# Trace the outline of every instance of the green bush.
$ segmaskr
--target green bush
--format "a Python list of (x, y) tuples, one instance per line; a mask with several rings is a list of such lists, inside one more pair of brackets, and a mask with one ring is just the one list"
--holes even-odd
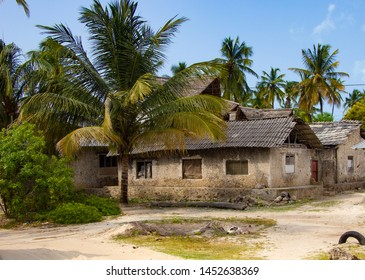
[(85, 205), (80, 203), (66, 203), (60, 206), (59, 206), (54, 210), (49, 212), (47, 216), (49, 220), (56, 223), (63, 224), (80, 224), (85, 223), (98, 222), (102, 220), (102, 216), (96, 207), (92, 206)]
[(78, 195), (75, 201), (89, 206), (93, 206), (98, 209), (102, 216), (106, 216), (117, 215), (121, 214), (121, 212), (117, 202), (114, 199), (110, 198), (99, 197), (95, 195)]
[(59, 159), (55, 156), (51, 157), (45, 154), (45, 141), (43, 136), (40, 132), (36, 131), (34, 125), (28, 123), (24, 123), (20, 125), (15, 125), (7, 129), (3, 129), (0, 133), (0, 206), (7, 217), (19, 220), (29, 219), (29, 213), (35, 213), (52, 210), (58, 205), (70, 200), (74, 190), (72, 169), (67, 164), (66, 159)]

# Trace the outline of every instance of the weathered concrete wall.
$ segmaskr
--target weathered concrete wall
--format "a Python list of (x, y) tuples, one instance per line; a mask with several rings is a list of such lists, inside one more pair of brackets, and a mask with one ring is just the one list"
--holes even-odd
[[(308, 149), (304, 146), (291, 147), (289, 146), (287, 147), (275, 148), (271, 149), (270, 170), (270, 184), (269, 184), (271, 188), (282, 188), (298, 186), (311, 185), (311, 160), (319, 160), (318, 154), (312, 149)], [(286, 173), (285, 168), (286, 155), (294, 155), (295, 160), (294, 169), (294, 173)], [(320, 179), (321, 174), (319, 174)]]
[[(131, 197), (146, 197), (154, 199), (167, 200), (228, 200), (232, 198), (247, 194), (248, 190), (257, 186), (257, 185), (268, 186), (270, 153), (269, 149), (215, 149), (217, 150), (199, 151), (190, 152), (187, 156), (176, 155), (152, 159), (153, 178), (149, 179), (137, 179), (136, 160), (134, 160), (129, 174), (130, 192)], [(182, 159), (196, 159), (202, 159), (202, 179), (183, 179), (182, 163)], [(226, 160), (248, 160), (248, 175), (226, 175)]]
[(85, 149), (71, 164), (71, 165), (74, 170), (74, 179), (76, 188), (79, 189), (91, 188), (108, 186), (117, 185), (117, 168), (115, 167), (99, 168), (99, 152), (94, 150), (89, 150)]
[[(351, 147), (358, 143), (363, 141), (360, 135), (360, 128), (353, 132), (348, 138), (346, 142), (338, 146), (337, 155), (338, 179), (338, 183), (357, 182), (365, 180), (365, 156), (363, 150), (355, 150)], [(353, 171), (349, 171), (347, 166), (348, 162), (348, 157), (352, 155), (354, 162), (354, 166)]]
[[(182, 157), (177, 155), (152, 159), (153, 173), (152, 179), (137, 179), (136, 160), (134, 160), (129, 174), (130, 192), (130, 196), (134, 197), (165, 200), (213, 200), (228, 201), (244, 195), (251, 194), (251, 190), (257, 188), (280, 188), (297, 186), (310, 185), (311, 169), (311, 159), (318, 159), (315, 151), (304, 148), (295, 148), (291, 148), (263, 149), (264, 148), (219, 149), (214, 150), (190, 152), (188, 156)], [(183, 179), (182, 172), (182, 158), (202, 159), (202, 179)], [(248, 175), (226, 175), (226, 160), (248, 160)], [(285, 155), (289, 153), (295, 156), (295, 173), (291, 174), (285, 174)]]
[(336, 159), (337, 149), (333, 148), (334, 149), (323, 149), (319, 151), (321, 162), (322, 180), (324, 187), (330, 186), (335, 184), (338, 182), (337, 167), (337, 161)]

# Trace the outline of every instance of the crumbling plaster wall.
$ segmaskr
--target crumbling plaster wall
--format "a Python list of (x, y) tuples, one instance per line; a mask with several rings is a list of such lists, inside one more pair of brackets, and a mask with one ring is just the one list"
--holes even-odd
[(74, 180), (76, 189), (95, 188), (107, 186), (117, 185), (117, 167), (109, 167), (101, 169), (99, 166), (99, 153), (107, 153), (104, 151), (98, 151), (94, 149), (84, 149), (76, 158), (71, 164), (74, 171)]
[[(365, 180), (365, 159), (364, 150), (361, 149), (357, 150), (352, 149), (352, 145), (353, 146), (358, 143), (363, 141), (360, 135), (360, 128), (351, 134), (350, 134), (347, 140), (342, 144), (337, 146), (337, 161), (338, 183), (354, 182), (363, 181)], [(352, 155), (354, 166), (353, 171), (348, 170), (348, 157)]]
[[(270, 172), (270, 184), (269, 184), (271, 188), (282, 188), (289, 187), (311, 185), (311, 164), (312, 160), (320, 160), (315, 150), (311, 149), (308, 149), (304, 146), (299, 146), (293, 147), (287, 146), (289, 147), (285, 147), (275, 148), (271, 149)], [(294, 155), (295, 160), (294, 169), (294, 173), (287, 173), (285, 169), (286, 159), (286, 155)]]
[[(152, 161), (152, 179), (137, 179), (136, 162), (138, 159), (133, 160), (129, 175), (130, 191), (131, 197), (144, 197), (153, 199), (170, 200), (227, 200), (232, 199), (238, 196), (247, 194), (249, 190), (258, 186), (268, 186), (269, 182), (270, 158), (270, 149), (255, 148), (245, 149), (240, 149), (219, 149), (199, 151), (192, 151), (185, 155), (177, 155), (158, 157), (151, 157)], [(198, 158), (202, 160), (202, 179), (183, 179), (182, 172), (182, 159)], [(248, 175), (226, 175), (226, 160), (248, 160)]]

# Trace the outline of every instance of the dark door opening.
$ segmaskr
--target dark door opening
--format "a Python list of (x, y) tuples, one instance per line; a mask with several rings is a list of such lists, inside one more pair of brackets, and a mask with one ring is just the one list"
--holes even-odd
[(312, 160), (311, 167), (311, 179), (316, 182), (318, 182), (318, 160)]

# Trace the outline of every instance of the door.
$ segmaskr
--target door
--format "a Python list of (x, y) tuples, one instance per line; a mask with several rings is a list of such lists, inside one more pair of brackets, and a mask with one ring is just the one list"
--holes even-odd
[(311, 179), (315, 181), (316, 182), (318, 182), (318, 160), (312, 160), (311, 167)]

